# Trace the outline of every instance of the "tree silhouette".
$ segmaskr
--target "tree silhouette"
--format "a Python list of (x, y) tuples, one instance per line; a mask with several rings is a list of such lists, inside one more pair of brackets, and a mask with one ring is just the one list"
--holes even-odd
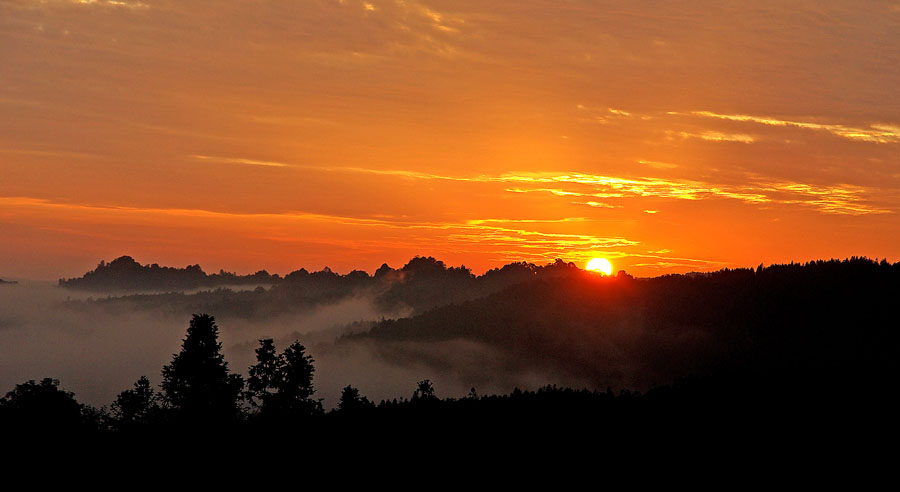
[(221, 344), (218, 340), (218, 329), (214, 317), (207, 314), (195, 314), (191, 321), (180, 353), (174, 355), (171, 363), (163, 367), (162, 398), (167, 407), (176, 411), (179, 418), (210, 421), (235, 419), (240, 413), (238, 401), (243, 387), (243, 380), (240, 375), (229, 373), (227, 363), (221, 353)]
[(157, 415), (159, 411), (159, 406), (157, 402), (157, 396), (151, 386), (149, 379), (145, 376), (141, 376), (131, 389), (121, 392), (111, 406), (112, 414), (116, 426), (120, 428), (127, 428), (149, 424)]
[(276, 404), (275, 399), (282, 381), (282, 371), (285, 364), (284, 356), (277, 355), (273, 339), (259, 339), (260, 345), (255, 351), (258, 363), (250, 367), (248, 373), (246, 398), (249, 402), (258, 412), (262, 412)]
[(17, 385), (0, 400), (0, 422), (5, 426), (9, 426), (11, 431), (51, 431), (74, 430), (86, 428), (86, 421), (85, 408), (76, 401), (73, 393), (65, 391), (59, 388), (59, 379), (45, 378), (38, 382), (31, 380)]
[(314, 371), (313, 360), (312, 356), (305, 353), (305, 348), (299, 341), (295, 341), (284, 351), (283, 356), (285, 363), (283, 370), (283, 379), (280, 394), (289, 401), (294, 402), (300, 402), (310, 398), (314, 392), (312, 380)]
[(308, 416), (322, 412), (321, 401), (311, 398), (315, 391), (313, 384), (314, 365), (312, 356), (306, 353), (305, 348), (298, 340), (286, 348), (282, 354), (277, 355), (272, 339), (262, 339), (260, 343), (260, 347), (256, 349), (257, 363), (249, 368), (248, 388), (247, 396), (253, 406), (257, 408), (260, 416), (269, 418), (293, 416)]
[(417, 387), (411, 399), (418, 400), (416, 399), (429, 400), (437, 398), (434, 393), (434, 387), (428, 378), (424, 380), (417, 383)]
[(342, 412), (353, 413), (357, 413), (362, 410), (374, 408), (374, 404), (369, 399), (364, 396), (361, 396), (358, 389), (348, 385), (342, 391), (338, 405), (338, 410)]

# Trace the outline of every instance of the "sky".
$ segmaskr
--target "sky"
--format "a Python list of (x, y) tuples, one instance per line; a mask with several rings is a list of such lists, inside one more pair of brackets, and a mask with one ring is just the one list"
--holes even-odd
[(140, 262), (176, 266), (199, 263), (208, 271), (288, 273), (298, 268), (372, 271), (385, 262), (397, 268), (417, 254), (482, 271), (513, 261), (544, 263), (560, 258), (582, 264), (592, 257), (609, 257), (615, 269), (643, 276), (848, 256), (900, 259), (900, 1), (595, 1), (235, 0), (0, 0), (0, 278), (53, 279), (80, 275), (103, 260), (129, 254)]

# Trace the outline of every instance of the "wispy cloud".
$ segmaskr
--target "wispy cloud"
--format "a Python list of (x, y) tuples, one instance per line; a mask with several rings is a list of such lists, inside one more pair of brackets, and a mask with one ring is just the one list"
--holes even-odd
[(704, 118), (708, 118), (739, 122), (744, 122), (777, 127), (790, 127), (827, 132), (838, 137), (860, 141), (878, 143), (900, 143), (900, 128), (895, 125), (872, 123), (865, 127), (846, 126), (841, 124), (795, 121), (768, 117), (739, 114), (723, 114), (706, 111), (694, 111), (689, 113), (671, 112), (667, 114), (680, 115), (687, 114)]
[(297, 167), (297, 166), (281, 162), (261, 160), (241, 158), (223, 157), (200, 155), (193, 155), (189, 157), (197, 160), (222, 163), (231, 164), (257, 166), (282, 168)]
[[(823, 123), (812, 117), (807, 118), (808, 121), (785, 119), (773, 117), (743, 114), (725, 114), (706, 110), (692, 111), (674, 111), (642, 113), (611, 108), (593, 108), (579, 104), (576, 109), (588, 115), (586, 121), (606, 124), (616, 119), (639, 119), (644, 121), (658, 119), (667, 116), (676, 116), (727, 121), (776, 127), (801, 129), (826, 132), (834, 136), (854, 141), (885, 144), (900, 143), (900, 125), (895, 123), (871, 122), (864, 126), (857, 126), (834, 123)], [(694, 138), (714, 142), (729, 142), (752, 143), (758, 140), (756, 136), (745, 133), (726, 132), (716, 129), (692, 130), (672, 128), (671, 126), (663, 131), (667, 137)], [(653, 161), (639, 161), (649, 165)]]
[(651, 120), (652, 116), (610, 107), (604, 108), (591, 107), (583, 104), (579, 104), (575, 107), (581, 115), (580, 119), (586, 122), (604, 124), (612, 123), (618, 120), (627, 120), (636, 118), (642, 120)]
[(572, 202), (578, 204), (583, 204), (595, 208), (619, 208), (622, 206), (611, 205), (606, 203), (593, 201), (588, 201), (584, 202)]
[(40, 157), (63, 158), (90, 159), (104, 157), (98, 154), (81, 152), (52, 150), (26, 149), (0, 148), (0, 154), (8, 154)]
[(68, 3), (83, 6), (108, 7), (113, 8), (134, 9), (132, 10), (141, 9), (148, 9), (150, 6), (146, 3), (138, 1), (124, 0), (68, 0)]
[(685, 139), (690, 138), (694, 138), (714, 142), (733, 142), (749, 144), (754, 142), (757, 140), (752, 136), (747, 134), (737, 133), (730, 133), (708, 130), (709, 131), (695, 132), (689, 132), (681, 131), (677, 132), (671, 131), (666, 132), (667, 135), (674, 135)]
[(678, 165), (673, 163), (657, 161), (643, 160), (638, 160), (637, 162), (648, 166), (654, 169), (673, 169), (678, 167)]
[[(199, 209), (136, 207), (59, 202), (29, 197), (0, 197), (0, 212), (5, 208), (15, 210), (41, 214), (66, 223), (69, 229), (79, 222), (130, 224), (163, 224), (167, 228), (193, 226), (197, 221), (217, 223), (224, 227), (250, 227), (249, 233), (268, 240), (328, 243), (335, 238), (310, 236), (309, 232), (299, 235), (300, 231), (309, 231), (315, 224), (361, 230), (361, 238), (376, 235), (389, 243), (393, 242), (407, 246), (412, 243), (438, 251), (454, 245), (477, 251), (503, 255), (507, 261), (540, 261), (561, 258), (579, 259), (591, 256), (596, 250), (613, 251), (638, 245), (639, 241), (617, 236), (602, 236), (586, 233), (568, 233), (545, 230), (545, 226), (592, 222), (579, 216), (556, 219), (508, 218), (486, 218), (457, 221), (428, 221), (389, 217), (353, 216), (293, 211), (262, 213), (241, 213)], [(581, 227), (584, 231), (593, 227)]]
[[(308, 169), (323, 172), (340, 172), (379, 175), (418, 180), (437, 180), (482, 183), (518, 184), (504, 191), (515, 193), (545, 193), (564, 198), (620, 199), (653, 198), (684, 200), (700, 200), (718, 198), (732, 199), (755, 205), (801, 205), (826, 214), (857, 215), (892, 213), (894, 210), (870, 203), (875, 191), (865, 187), (846, 184), (820, 185), (798, 182), (772, 180), (757, 176), (749, 176), (740, 184), (717, 183), (708, 181), (646, 177), (630, 178), (575, 172), (568, 173), (552, 172), (510, 172), (497, 175), (453, 176), (406, 170), (334, 166), (316, 166), (255, 159), (194, 155), (194, 159), (246, 165)], [(575, 203), (597, 208), (617, 208), (622, 205), (595, 200), (586, 200)]]
[(843, 184), (827, 186), (818, 186), (805, 183), (767, 180), (760, 178), (748, 178), (744, 184), (719, 184), (695, 180), (683, 180), (652, 178), (622, 178), (581, 173), (520, 173), (491, 178), (507, 182), (549, 184), (587, 185), (592, 191), (576, 191), (571, 189), (539, 187), (535, 188), (512, 188), (507, 190), (520, 193), (535, 192), (548, 192), (557, 196), (582, 196), (606, 198), (622, 198), (649, 197), (684, 200), (698, 200), (714, 198), (727, 198), (758, 205), (785, 204), (806, 206), (828, 214), (855, 215), (893, 213), (893, 210), (877, 206), (869, 203), (873, 191), (865, 187)]

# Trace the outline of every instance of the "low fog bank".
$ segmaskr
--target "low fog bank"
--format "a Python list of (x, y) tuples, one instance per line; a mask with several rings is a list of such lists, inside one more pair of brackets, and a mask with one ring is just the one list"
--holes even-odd
[(49, 377), (58, 378), (65, 389), (75, 392), (79, 401), (99, 406), (109, 404), (121, 390), (128, 388), (141, 374), (158, 375), (162, 365), (179, 347), (188, 319), (176, 323), (150, 312), (138, 312), (111, 314), (98, 309), (78, 311), (66, 308), (66, 299), (90, 296), (60, 289), (50, 282), (22, 282), (14, 286), (4, 286), (0, 292), (0, 391), (4, 394), (18, 384), (28, 380)]
[(209, 293), (218, 290), (228, 290), (234, 292), (251, 292), (260, 289), (270, 289), (273, 284), (261, 283), (257, 284), (225, 284), (214, 287), (205, 286), (189, 288), (165, 289), (157, 289), (151, 288), (90, 290), (77, 288), (70, 288), (64, 289), (56, 285), (57, 290), (62, 290), (72, 299), (92, 299), (96, 300), (103, 299), (126, 299), (130, 297), (143, 296), (155, 296), (169, 294), (178, 294), (191, 295), (201, 293)]
[[(353, 340), (336, 343), (326, 342), (306, 344), (308, 353), (314, 357), (316, 397), (322, 398), (325, 409), (336, 407), (342, 389), (348, 385), (358, 388), (361, 394), (376, 402), (411, 397), (418, 381), (429, 379), (434, 384), (436, 395), (442, 398), (466, 396), (474, 387), (478, 394), (508, 393), (517, 387), (521, 389), (535, 389), (550, 384), (564, 385), (570, 387), (587, 387), (587, 380), (558, 370), (537, 359), (531, 367), (523, 367), (522, 360), (505, 352), (481, 343), (465, 340), (434, 342), (407, 342), (391, 344), (376, 343), (369, 340)], [(253, 350), (259, 344), (231, 346), (226, 352), (229, 361), (235, 361), (243, 368), (255, 363)], [(298, 338), (290, 335), (274, 341), (279, 351)], [(308, 339), (301, 336), (300, 341)]]
[[(418, 381), (430, 379), (441, 397), (462, 397), (474, 386), (480, 394), (511, 391), (514, 387), (535, 388), (547, 384), (582, 385), (579, 379), (558, 373), (537, 362), (531, 369), (485, 344), (461, 340), (421, 343), (376, 344), (366, 340), (335, 340), (348, 333), (367, 331), (378, 319), (406, 316), (410, 310), (384, 312), (369, 298), (359, 296), (312, 308), (301, 315), (287, 314), (264, 320), (230, 316), (216, 317), (224, 353), (231, 371), (246, 375), (248, 367), (255, 362), (255, 349), (260, 338), (274, 338), (279, 351), (295, 340), (301, 340), (315, 360), (315, 387), (326, 408), (335, 407), (342, 388), (351, 384), (372, 400), (410, 397)], [(159, 385), (161, 369), (179, 349), (192, 314), (160, 308), (148, 310), (146, 303), (113, 302), (109, 303), (86, 301), (98, 294), (60, 288), (49, 282), (26, 281), (0, 286), (0, 395), (27, 380), (51, 377), (59, 379), (64, 389), (74, 392), (79, 401), (96, 406), (109, 405), (121, 391), (129, 388), (142, 375), (148, 376), (155, 387)]]

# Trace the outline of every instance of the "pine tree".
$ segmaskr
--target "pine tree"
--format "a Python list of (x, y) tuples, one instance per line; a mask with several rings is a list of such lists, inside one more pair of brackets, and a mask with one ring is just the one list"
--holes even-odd
[(253, 406), (257, 408), (260, 416), (267, 418), (273, 418), (307, 416), (322, 413), (321, 401), (312, 398), (315, 391), (313, 384), (314, 365), (312, 356), (306, 353), (305, 348), (299, 341), (295, 341), (279, 355), (275, 356), (275, 348), (271, 339), (262, 339), (256, 353), (258, 363), (249, 368), (248, 390), (247, 396)]
[(171, 363), (163, 367), (162, 396), (166, 407), (175, 411), (177, 416), (191, 420), (218, 421), (237, 418), (240, 413), (239, 400), (243, 385), (242, 376), (228, 372), (228, 366), (221, 351), (221, 344), (218, 340), (218, 328), (213, 317), (207, 314), (195, 314), (191, 321), (180, 353), (174, 355)]
[(285, 363), (283, 356), (278, 355), (272, 339), (259, 339), (260, 346), (255, 350), (257, 363), (249, 368), (248, 374), (246, 399), (259, 412), (265, 412), (267, 408), (271, 409), (277, 403), (275, 399), (281, 384), (283, 370)]

